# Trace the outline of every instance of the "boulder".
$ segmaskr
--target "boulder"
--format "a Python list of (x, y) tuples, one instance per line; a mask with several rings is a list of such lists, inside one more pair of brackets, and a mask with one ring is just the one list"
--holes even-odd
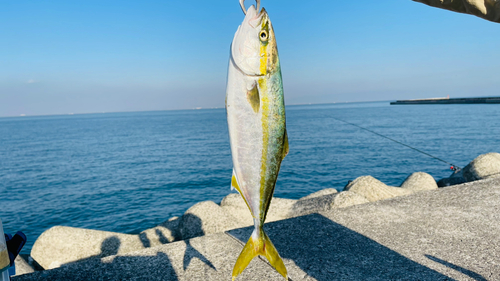
[(322, 196), (327, 195), (338, 193), (339, 192), (335, 189), (333, 188), (326, 188), (324, 189), (323, 189), (308, 195), (299, 199), (299, 200), (303, 200), (313, 198)]
[(186, 211), (180, 219), (179, 228), (180, 235), (183, 240), (205, 235), (222, 232), (236, 228), (245, 226), (240, 222), (231, 214), (225, 211), (222, 207), (211, 201), (204, 201), (194, 205)]
[(20, 255), (18, 255), (15, 260), (15, 267), (16, 269), (15, 276), (31, 273), (32, 273), (35, 271), (33, 267)]
[(434, 178), (429, 174), (422, 172), (415, 172), (405, 179), (405, 181), (401, 184), (401, 188), (402, 188), (413, 191), (414, 192), (418, 191), (427, 190), (437, 189), (439, 187), (438, 186)]
[[(239, 193), (231, 193), (224, 198), (221, 202), (220, 205), (226, 212), (230, 214), (234, 217), (241, 223), (245, 226), (253, 225), (253, 219), (249, 209), (243, 199)], [(270, 222), (285, 219), (290, 217), (289, 215), (290, 211), (297, 200), (279, 198), (273, 197), (266, 218), (266, 222)]]
[(463, 169), (463, 177), (467, 182), (495, 177), (500, 177), (500, 153), (488, 153), (480, 155), (476, 158)]
[(156, 246), (180, 240), (179, 225), (180, 220), (179, 217), (172, 217), (172, 218), (153, 228), (148, 229), (144, 231), (139, 234), (142, 240), (148, 241), (150, 247)]
[(342, 208), (360, 204), (362, 204), (370, 202), (368, 199), (363, 196), (351, 191), (343, 191), (339, 193), (333, 198), (333, 200), (331, 208)]
[(371, 176), (361, 176), (356, 179), (348, 184), (345, 188), (346, 191), (354, 192), (364, 197), (371, 202), (381, 200), (398, 196), (411, 194), (412, 192), (409, 190), (396, 187), (388, 186), (376, 179)]
[(101, 258), (107, 256), (129, 252), (146, 248), (143, 242), (138, 235), (133, 235), (111, 232), (71, 227), (61, 226), (55, 226), (43, 232), (35, 242), (31, 251), (31, 257), (41, 266), (45, 269), (49, 269), (56, 268), (64, 264), (77, 261), (84, 259), (96, 257)]

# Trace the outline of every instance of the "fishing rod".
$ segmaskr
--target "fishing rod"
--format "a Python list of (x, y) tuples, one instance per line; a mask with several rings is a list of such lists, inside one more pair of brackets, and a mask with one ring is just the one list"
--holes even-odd
[(350, 122), (334, 117), (329, 116), (334, 119), (356, 127), (374, 134), (386, 139), (390, 140), (404, 146), (421, 153), (437, 160), (445, 163), (449, 165), (450, 165), (450, 169), (454, 171), (458, 171), (462, 169), (458, 166), (453, 164), (442, 159), (425, 152), (409, 145), (405, 144), (401, 142), (373, 131), (371, 130)]

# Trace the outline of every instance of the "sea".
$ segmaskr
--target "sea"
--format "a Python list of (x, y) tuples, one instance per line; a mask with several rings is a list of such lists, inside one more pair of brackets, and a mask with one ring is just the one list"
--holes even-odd
[[(174, 216), (179, 216), (196, 203), (205, 200), (220, 202), (230, 191), (232, 164), (225, 109), (210, 109), (15, 117), (0, 118), (0, 216), (6, 233), (24, 232), (29, 240), (21, 253), (29, 253), (34, 242), (44, 230), (60, 225), (134, 234), (155, 226)], [(296, 199), (325, 188), (334, 188), (341, 191), (349, 181), (364, 175), (370, 175), (389, 185), (398, 186), (411, 174), (419, 171), (429, 173), (437, 180), (452, 175), (449, 163), (463, 167), (479, 155), (490, 152), (500, 152), (500, 105), (488, 104), (414, 105), (391, 105), (387, 102), (345, 103), (286, 106), (286, 112), (290, 151), (283, 162), (275, 190), (275, 197)]]

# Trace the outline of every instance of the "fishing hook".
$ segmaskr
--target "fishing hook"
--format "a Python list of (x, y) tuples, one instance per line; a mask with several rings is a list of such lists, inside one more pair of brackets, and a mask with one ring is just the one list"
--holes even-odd
[[(240, 5), (245, 15), (246, 15), (247, 11), (244, 5), (244, 1), (246, 0), (240, 0), (239, 3), (240, 1)], [(256, 0), (257, 7), (256, 11), (257, 9), (257, 13), (259, 11), (260, 7), (260, 0)]]

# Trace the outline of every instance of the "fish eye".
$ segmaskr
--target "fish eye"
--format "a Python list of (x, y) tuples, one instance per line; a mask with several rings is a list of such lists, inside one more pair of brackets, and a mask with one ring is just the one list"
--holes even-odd
[(260, 40), (263, 41), (267, 41), (268, 39), (268, 35), (267, 31), (263, 30), (261, 31), (259, 37), (260, 35)]

